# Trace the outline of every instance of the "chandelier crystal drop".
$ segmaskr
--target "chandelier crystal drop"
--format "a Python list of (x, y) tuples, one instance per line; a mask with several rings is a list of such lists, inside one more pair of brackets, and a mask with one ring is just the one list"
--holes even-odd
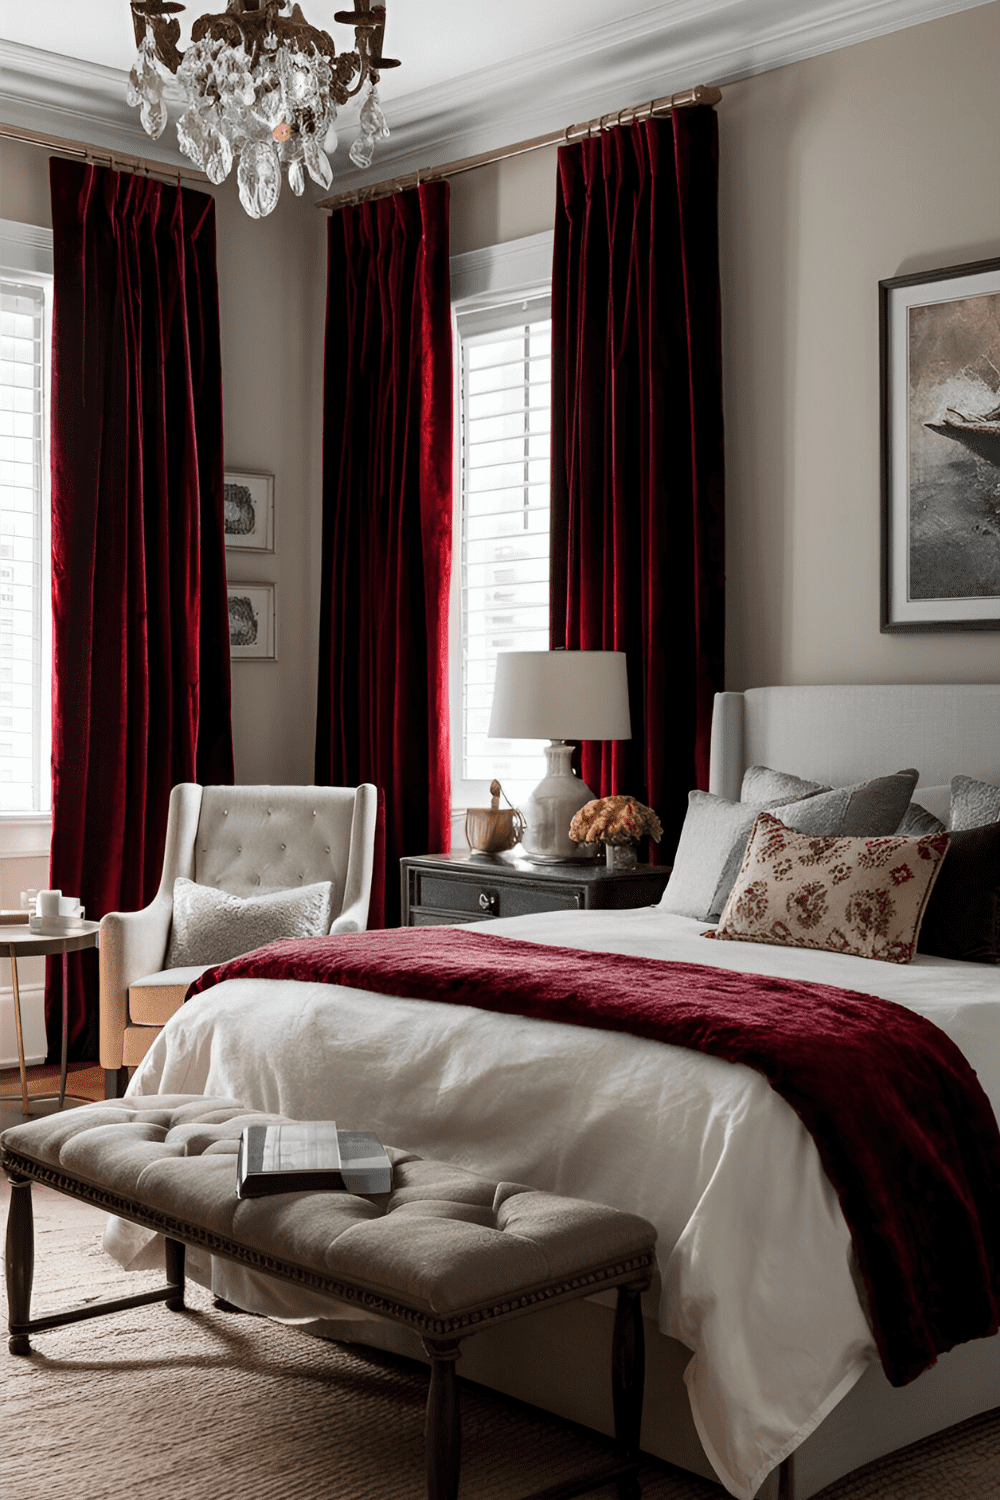
[(336, 112), (368, 84), (368, 94), (360, 113), (360, 131), (349, 156), (360, 169), (371, 165), (376, 139), (390, 135), (377, 96), (381, 70), (400, 65), (382, 55), (386, 8), (369, 0), (355, 0), (354, 11), (335, 13), (336, 22), (355, 26), (355, 51), (338, 53), (330, 35), (309, 25), (296, 2), (287, 15), (289, 0), (230, 0), (225, 14), (200, 16), (192, 25), (190, 46), (179, 52), (180, 24), (174, 17), (185, 8), (172, 0), (130, 0), (138, 54), (125, 90), (128, 105), (139, 108), (142, 126), (155, 140), (168, 124), (163, 82), (173, 76), (183, 95), (185, 107), (176, 125), (180, 149), (217, 185), (228, 176), (236, 160), (239, 197), (248, 215), (259, 219), (272, 212), (278, 201), (283, 166), (293, 193), (302, 195), (306, 173), (325, 191), (333, 180), (329, 156), (337, 146)]

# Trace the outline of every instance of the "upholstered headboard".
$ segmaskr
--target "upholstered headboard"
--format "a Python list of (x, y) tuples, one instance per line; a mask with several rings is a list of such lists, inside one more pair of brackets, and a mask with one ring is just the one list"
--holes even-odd
[(926, 684), (765, 687), (716, 694), (712, 730), (710, 791), (737, 801), (745, 768), (758, 763), (836, 787), (910, 766), (919, 769), (921, 786), (940, 785), (959, 774), (1000, 785), (1000, 684), (924, 685)]

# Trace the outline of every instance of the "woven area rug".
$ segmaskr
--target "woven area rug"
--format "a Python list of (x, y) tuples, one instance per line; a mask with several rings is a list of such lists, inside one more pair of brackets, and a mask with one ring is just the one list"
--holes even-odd
[[(173, 1314), (158, 1305), (37, 1335), (31, 1358), (15, 1358), (0, 1350), (4, 1414), (3, 1495), (13, 1500), (272, 1500), (424, 1500), (423, 1424), (427, 1369), (404, 1358), (316, 1340), (285, 1324), (214, 1310), (210, 1294), (189, 1283), (190, 1314)], [(506, 1500), (569, 1478), (608, 1454), (608, 1444), (578, 1428), (464, 1382), (462, 1500)], [(1000, 1414), (995, 1412), (870, 1466), (823, 1490), (823, 1500), (996, 1500), (1000, 1495)], [(127, 1275), (99, 1248), (104, 1216), (90, 1207), (35, 1187), (36, 1263), (35, 1315), (79, 1302), (132, 1294), (160, 1282), (156, 1274)], [(725, 1500), (721, 1488), (652, 1460), (643, 1471), (643, 1500)], [(607, 1486), (594, 1495), (609, 1500), (616, 1492)], [(4, 1182), (0, 1202), (5, 1220), (7, 1190)]]

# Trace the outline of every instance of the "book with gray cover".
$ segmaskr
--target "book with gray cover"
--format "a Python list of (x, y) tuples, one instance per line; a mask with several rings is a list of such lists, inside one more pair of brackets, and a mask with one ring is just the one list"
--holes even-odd
[(284, 1192), (319, 1191), (340, 1191), (361, 1195), (371, 1195), (390, 1192), (392, 1184), (392, 1165), (379, 1139), (373, 1132), (340, 1130), (332, 1120), (247, 1126), (241, 1134), (237, 1165), (237, 1196), (242, 1199)]

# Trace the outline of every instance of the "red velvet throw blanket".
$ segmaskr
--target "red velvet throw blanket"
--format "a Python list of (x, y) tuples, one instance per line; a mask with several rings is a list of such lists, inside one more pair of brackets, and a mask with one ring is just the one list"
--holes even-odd
[(955, 1344), (997, 1332), (1000, 1307), (1000, 1132), (989, 1101), (960, 1049), (933, 1023), (888, 1000), (828, 986), (677, 962), (544, 945), (453, 928), (411, 928), (275, 943), (210, 969), (190, 987), (189, 997), (230, 978), (288, 979), (338, 984), (395, 996), (474, 1006), (480, 1009), (630, 1033), (755, 1067), (793, 1108), (813, 1137), (850, 1229), (869, 1303), (873, 1332), (887, 1377), (896, 1386), (909, 1382)]

